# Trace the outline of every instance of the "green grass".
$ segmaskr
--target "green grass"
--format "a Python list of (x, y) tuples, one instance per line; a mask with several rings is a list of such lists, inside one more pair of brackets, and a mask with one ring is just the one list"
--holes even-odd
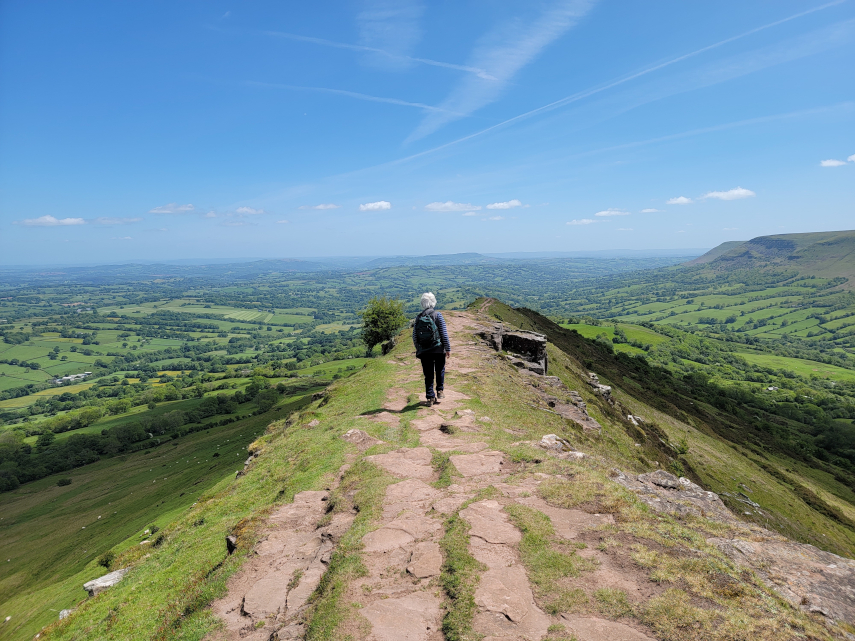
[[(0, 639), (29, 639), (43, 626), (54, 621), (58, 610), (73, 607), (84, 597), (82, 583), (104, 572), (94, 561), (99, 555), (112, 548), (122, 550), (140, 542), (142, 530), (153, 522), (164, 528), (208, 490), (243, 467), (247, 444), (256, 438), (275, 414), (271, 413), (187, 436), (159, 447), (112, 458), (24, 485), (16, 491), (0, 494), (0, 535), (5, 542), (4, 571), (0, 586), (0, 610), (13, 617), (11, 624), (0, 627)], [(57, 487), (56, 482), (59, 477), (72, 478), (71, 486)]]
[(814, 376), (837, 381), (846, 381), (851, 382), (855, 381), (855, 370), (848, 369), (823, 363), (802, 359), (746, 351), (740, 351), (739, 355), (751, 364), (773, 369), (786, 370), (807, 378)]

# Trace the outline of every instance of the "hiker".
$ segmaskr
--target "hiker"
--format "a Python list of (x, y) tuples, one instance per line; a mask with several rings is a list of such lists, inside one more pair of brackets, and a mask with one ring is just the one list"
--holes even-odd
[[(422, 312), (415, 318), (413, 330), (413, 341), (416, 348), (416, 356), (421, 360), (424, 375), (427, 401), (428, 406), (438, 403), (444, 396), (444, 386), (445, 366), (451, 350), (445, 321), (441, 313), (435, 310), (436, 298), (433, 293), (427, 292), (422, 295), (420, 301)], [(434, 379), (436, 379), (436, 392), (434, 392)]]

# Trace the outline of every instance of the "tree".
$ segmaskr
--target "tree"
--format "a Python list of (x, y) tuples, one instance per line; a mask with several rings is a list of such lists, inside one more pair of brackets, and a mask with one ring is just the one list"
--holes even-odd
[(375, 345), (390, 340), (408, 320), (403, 313), (403, 301), (389, 298), (383, 297), (375, 297), (370, 300), (366, 309), (362, 313), (363, 321), (362, 338), (367, 348), (367, 353), (370, 355)]

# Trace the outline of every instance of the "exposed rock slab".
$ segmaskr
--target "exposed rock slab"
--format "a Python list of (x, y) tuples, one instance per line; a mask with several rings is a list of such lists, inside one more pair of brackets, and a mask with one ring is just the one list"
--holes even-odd
[(124, 568), (109, 573), (85, 583), (83, 587), (88, 593), (91, 598), (115, 585), (122, 580), (129, 570), (129, 568)]
[(484, 500), (472, 504), (460, 512), (460, 516), (470, 524), (470, 536), (478, 537), (489, 543), (506, 544), (510, 545), (518, 543), (521, 539), (520, 533), (509, 521), (507, 515), (502, 511), (502, 507), (496, 500)]
[(439, 599), (426, 592), (417, 592), (406, 596), (377, 600), (359, 611), (372, 625), (371, 638), (377, 641), (429, 641), (442, 638), (439, 634), (441, 616)]
[(381, 440), (371, 436), (362, 430), (356, 429), (350, 429), (342, 437), (342, 439), (356, 446), (361, 450), (366, 450), (377, 444), (384, 443)]
[(491, 569), (484, 573), (475, 594), (476, 604), (482, 609), (474, 618), (475, 629), (480, 633), (496, 639), (540, 639), (545, 635), (551, 622), (549, 617), (536, 606), (524, 569), (518, 565), (508, 567)]
[(460, 455), (454, 455), (450, 457), (452, 463), (461, 475), (465, 477), (477, 476), (484, 474), (496, 474), (500, 472), (503, 461), (503, 453), (496, 451), (488, 451), (474, 454)]
[(469, 442), (451, 437), (436, 429), (432, 429), (422, 433), (419, 440), (422, 444), (444, 452), (456, 450), (458, 451), (476, 453), (485, 449), (489, 446), (483, 442)]
[(548, 516), (557, 534), (566, 539), (574, 539), (584, 530), (605, 525), (614, 524), (614, 517), (609, 514), (592, 514), (576, 509), (559, 508), (551, 506), (539, 497), (531, 496), (516, 499), (516, 502), (538, 510)]
[(429, 479), (433, 474), (431, 463), (432, 456), (429, 449), (424, 447), (404, 448), (388, 453), (369, 456), (365, 458), (394, 475), (403, 478)]
[(679, 514), (691, 514), (714, 518), (729, 523), (738, 523), (738, 521), (714, 492), (707, 491), (683, 476), (679, 478), (661, 469), (651, 473), (635, 475), (617, 471), (614, 481), (637, 493), (640, 499), (657, 511)]
[(566, 622), (566, 626), (575, 634), (579, 641), (654, 641), (656, 640), (625, 624), (594, 617), (589, 617), (562, 615), (562, 619)]
[(442, 562), (442, 557), (439, 545), (431, 541), (419, 543), (414, 547), (407, 569), (408, 572), (417, 578), (427, 578), (439, 575), (441, 570)]
[(831, 619), (855, 623), (855, 561), (819, 549), (811, 545), (794, 542), (769, 532), (769, 537), (760, 541), (712, 538), (707, 541), (713, 544), (738, 563), (753, 568), (762, 579), (794, 606), (810, 612), (819, 613)]

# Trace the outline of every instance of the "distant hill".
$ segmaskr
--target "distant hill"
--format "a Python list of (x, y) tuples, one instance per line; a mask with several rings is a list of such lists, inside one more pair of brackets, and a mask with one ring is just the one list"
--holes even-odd
[(730, 242), (720, 245), (687, 265), (707, 264), (711, 268), (717, 270), (779, 267), (795, 268), (802, 274), (826, 278), (844, 277), (855, 281), (855, 230), (762, 236), (743, 242)]

